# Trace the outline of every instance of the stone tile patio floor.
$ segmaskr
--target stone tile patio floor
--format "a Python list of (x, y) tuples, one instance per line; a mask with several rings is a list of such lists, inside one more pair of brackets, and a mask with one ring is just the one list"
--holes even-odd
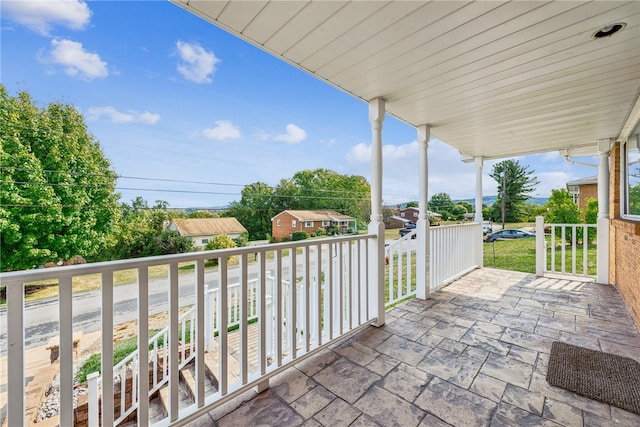
[(388, 310), (386, 326), (379, 328), (371, 327), (304, 361), (271, 379), (271, 388), (258, 395), (242, 396), (235, 404), (229, 403), (206, 414), (190, 425), (244, 426), (259, 425), (284, 426), (521, 426), (525, 425), (564, 426), (640, 426), (640, 416), (549, 385), (545, 380), (551, 343), (556, 340), (630, 357), (640, 361), (640, 335), (615, 287), (558, 278), (538, 278), (528, 274), (481, 268), (435, 293), (427, 300), (411, 300)]

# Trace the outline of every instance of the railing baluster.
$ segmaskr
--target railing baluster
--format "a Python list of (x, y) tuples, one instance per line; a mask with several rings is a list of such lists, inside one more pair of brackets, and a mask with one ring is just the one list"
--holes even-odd
[(227, 305), (229, 304), (228, 295), (228, 269), (226, 256), (222, 256), (218, 259), (219, 265), (219, 299), (218, 310), (220, 318), (218, 325), (219, 336), (219, 371), (218, 375), (219, 383), (219, 391), (224, 397), (228, 392), (228, 340), (228, 314)]
[(139, 402), (137, 410), (137, 416), (140, 421), (139, 424), (148, 424), (149, 414), (149, 375), (148, 371), (149, 365), (149, 354), (148, 350), (149, 342), (149, 333), (148, 324), (149, 316), (148, 307), (149, 303), (148, 288), (148, 267), (140, 267), (138, 270), (138, 340), (140, 375), (140, 381), (138, 382), (139, 390)]
[(259, 349), (259, 369), (260, 375), (264, 375), (266, 373), (267, 363), (267, 326), (268, 324), (267, 319), (266, 300), (267, 296), (266, 291), (266, 260), (265, 251), (259, 254), (259, 270), (258, 274), (259, 280), (258, 303), (257, 305), (258, 309), (259, 329), (258, 347)]
[(99, 427), (99, 399), (98, 392), (99, 372), (94, 372), (87, 375), (88, 389), (88, 427)]
[[(195, 262), (195, 270), (196, 276), (195, 289), (196, 301), (195, 299), (196, 315), (195, 329), (196, 337), (195, 346), (196, 358), (195, 362), (196, 384), (196, 403), (199, 409), (204, 405), (204, 396), (205, 390), (204, 386), (205, 380), (205, 335), (209, 329), (205, 327), (205, 314), (207, 310), (206, 295), (204, 260), (200, 259)], [(191, 340), (193, 343), (193, 336)]]
[(24, 400), (25, 392), (25, 384), (24, 319), (24, 282), (19, 283), (10, 283), (6, 285), (7, 303), (7, 366), (12, 368), (7, 370), (7, 376), (8, 384), (12, 385), (8, 389), (7, 412), (7, 420), (9, 426), (17, 426), (25, 424), (25, 404)]
[(323, 302), (323, 287), (324, 283), (322, 265), (322, 250), (323, 245), (319, 244), (317, 247), (316, 260), (317, 264), (316, 279), (316, 304), (317, 308), (316, 317), (316, 336), (317, 346), (323, 345), (323, 322), (322, 320), (324, 315)]
[[(576, 275), (576, 270), (577, 254), (576, 250), (577, 240), (577, 227), (574, 225), (571, 226), (572, 232), (572, 256), (571, 254), (572, 262), (572, 274)], [(583, 236), (583, 241), (586, 237), (587, 236)]]
[(72, 280), (71, 276), (65, 276), (60, 278), (59, 283), (59, 335), (60, 397), (60, 421), (61, 425), (73, 425), (73, 327), (72, 320), (73, 316), (72, 291)]
[(310, 256), (311, 246), (308, 246), (304, 253), (304, 300), (305, 304), (304, 311), (304, 351), (305, 353), (310, 351), (310, 345), (312, 333), (311, 330), (311, 313), (310, 315), (311, 307), (311, 282), (310, 278), (311, 274), (310, 269)]
[(283, 289), (282, 288), (282, 250), (278, 249), (277, 248), (276, 253), (275, 290), (274, 288), (275, 294), (272, 302), (275, 315), (275, 327), (276, 347), (276, 366), (282, 366), (282, 340), (283, 336), (282, 325), (283, 321), (282, 306)]
[(297, 302), (298, 294), (297, 271), (297, 250), (292, 247), (290, 260), (291, 264), (290, 271), (291, 271), (290, 278), (290, 302), (289, 307), (291, 308), (291, 312), (287, 320), (290, 324), (290, 344), (291, 348), (290, 353), (291, 358), (297, 358), (297, 342), (298, 332), (297, 328), (298, 324), (298, 320), (297, 316), (298, 312), (298, 300)]
[(168, 357), (169, 371), (169, 420), (174, 421), (178, 419), (179, 413), (179, 360), (178, 362), (179, 346), (178, 326), (179, 305), (178, 264), (174, 262), (169, 264), (169, 353)]
[(240, 259), (240, 276), (239, 280), (240, 284), (239, 300), (237, 300), (239, 311), (239, 328), (240, 334), (239, 347), (240, 345), (239, 351), (241, 359), (239, 377), (242, 385), (247, 384), (248, 374), (248, 322), (247, 324), (248, 317), (247, 313), (248, 301), (248, 288), (247, 265), (248, 260), (245, 252)]
[(102, 426), (111, 426), (114, 422), (114, 391), (113, 368), (113, 340), (112, 336), (113, 326), (113, 271), (102, 272), (102, 367), (102, 409)]

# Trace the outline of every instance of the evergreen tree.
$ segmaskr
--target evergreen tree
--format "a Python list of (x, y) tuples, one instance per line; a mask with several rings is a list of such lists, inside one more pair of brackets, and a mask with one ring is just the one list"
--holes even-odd
[(534, 175), (534, 171), (520, 164), (518, 160), (506, 160), (494, 165), (492, 170), (489, 176), (496, 180), (498, 187), (498, 195), (493, 209), (499, 212), (501, 217), (503, 229), (505, 222), (514, 222), (519, 220), (523, 204), (529, 198), (529, 194), (532, 193), (540, 182)]

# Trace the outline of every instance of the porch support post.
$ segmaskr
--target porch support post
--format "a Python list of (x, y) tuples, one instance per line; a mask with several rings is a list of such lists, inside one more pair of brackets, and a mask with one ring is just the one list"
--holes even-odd
[(482, 225), (483, 219), (482, 208), (483, 204), (482, 183), (483, 159), (482, 157), (475, 157), (474, 159), (476, 170), (476, 182), (475, 205), (475, 215), (474, 220)]
[(605, 284), (609, 284), (609, 163), (610, 143), (609, 139), (598, 140), (598, 151), (600, 159), (599, 163), (598, 184), (598, 208), (597, 231), (597, 275), (596, 279), (597, 283)]
[(385, 101), (381, 98), (376, 98), (369, 101), (369, 120), (371, 124), (372, 136), (372, 166), (371, 189), (371, 214), (368, 232), (377, 235), (377, 239), (369, 240), (369, 304), (370, 316), (376, 317), (375, 326), (382, 326), (385, 322), (384, 278), (385, 258), (384, 252), (385, 244), (384, 233), (385, 229), (383, 221), (382, 207), (382, 125), (385, 115)]
[(416, 240), (417, 244), (416, 253), (416, 297), (420, 299), (426, 299), (430, 293), (430, 277), (429, 279), (430, 268), (429, 231), (428, 202), (428, 145), (430, 138), (430, 125), (422, 125), (417, 127), (417, 137), (419, 149), (420, 164), (418, 189), (419, 211), (416, 234)]

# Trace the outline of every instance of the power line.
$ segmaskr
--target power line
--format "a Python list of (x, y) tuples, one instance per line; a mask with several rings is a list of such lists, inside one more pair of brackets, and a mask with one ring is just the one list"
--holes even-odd
[[(114, 175), (118, 179), (126, 179), (152, 181), (207, 185), (247, 187), (253, 184), (243, 184), (216, 182), (198, 181), (143, 177), (132, 176)], [(81, 173), (57, 170), (43, 170), (42, 172), (47, 173), (70, 174), (76, 176), (88, 176), (97, 177), (114, 178), (113, 175)], [(368, 192), (343, 190), (314, 189), (314, 192), (346, 194), (368, 194)], [(0, 167), (0, 170), (5, 169), (5, 170), (30, 171), (31, 169), (15, 167)], [(163, 191), (152, 189), (118, 187), (119, 189), (148, 191)], [(195, 192), (193, 193), (200, 194), (238, 195), (236, 193), (219, 193)], [(27, 181), (17, 181), (14, 183), (35, 184), (43, 184)], [(267, 187), (275, 191), (278, 188), (273, 186)], [(63, 183), (50, 183), (50, 185), (63, 185)], [(68, 184), (68, 186), (73, 186), (76, 184)], [(8, 183), (11, 181), (2, 181)], [(90, 188), (88, 185), (84, 187)], [(83, 186), (79, 184), (76, 186)]]

